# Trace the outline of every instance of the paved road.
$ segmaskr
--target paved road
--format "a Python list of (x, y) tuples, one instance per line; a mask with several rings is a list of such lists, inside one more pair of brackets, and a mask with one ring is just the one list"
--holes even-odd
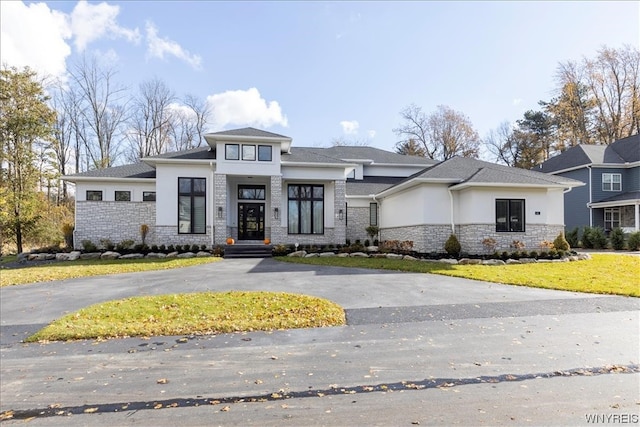
[[(0, 412), (15, 411), (16, 419), (2, 422), (12, 426), (32, 416), (31, 425), (168, 425), (476, 425), (586, 425), (589, 420), (612, 423), (626, 420), (640, 423), (640, 299), (592, 295), (509, 286), (431, 275), (285, 264), (270, 260), (226, 260), (185, 269), (80, 279), (0, 289)], [(22, 344), (20, 340), (60, 315), (97, 302), (130, 296), (232, 289), (298, 292), (323, 297), (341, 304), (347, 311), (347, 327), (194, 337), (156, 337), (146, 340), (134, 338), (101, 342)]]

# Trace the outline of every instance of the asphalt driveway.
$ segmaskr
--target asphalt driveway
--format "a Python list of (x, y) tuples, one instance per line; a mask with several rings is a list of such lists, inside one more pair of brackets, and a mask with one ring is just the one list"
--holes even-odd
[[(183, 425), (277, 425), (412, 424), (520, 424), (584, 424), (588, 415), (597, 413), (638, 414), (640, 299), (594, 295), (502, 285), (433, 275), (289, 264), (267, 259), (239, 259), (174, 270), (106, 276), (0, 288), (0, 409), (44, 425), (111, 425), (116, 424)], [(97, 302), (132, 296), (204, 291), (265, 290), (309, 294), (333, 300), (347, 309), (347, 327), (193, 337), (161, 337), (73, 343), (21, 344), (23, 338), (59, 316)], [(460, 411), (461, 398), (471, 405)], [(539, 406), (563, 404), (544, 411)]]

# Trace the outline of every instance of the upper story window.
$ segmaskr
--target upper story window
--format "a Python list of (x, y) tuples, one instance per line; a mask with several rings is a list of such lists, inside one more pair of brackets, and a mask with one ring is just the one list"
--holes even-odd
[(131, 201), (131, 192), (129, 191), (115, 191), (114, 200), (117, 201)]
[(496, 219), (496, 232), (525, 232), (525, 200), (521, 199), (496, 199), (496, 205), (495, 209)]
[(256, 159), (256, 146), (254, 145), (249, 145), (243, 144), (242, 147), (242, 160), (247, 161), (255, 161)]
[(259, 145), (258, 148), (258, 161), (272, 161), (272, 147), (269, 145)]
[(228, 160), (239, 160), (239, 145), (237, 144), (226, 144), (225, 147), (225, 159)]
[(622, 181), (620, 173), (602, 173), (602, 191), (622, 191)]
[(103, 200), (102, 195), (102, 191), (88, 190), (86, 192), (86, 200), (89, 201), (101, 201)]
[(152, 191), (144, 191), (143, 194), (143, 201), (156, 201), (156, 192)]

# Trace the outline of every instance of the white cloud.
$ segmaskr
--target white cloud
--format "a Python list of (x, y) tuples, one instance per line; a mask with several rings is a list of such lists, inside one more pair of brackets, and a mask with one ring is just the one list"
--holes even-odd
[(71, 14), (71, 26), (75, 39), (75, 45), (79, 52), (84, 51), (88, 44), (96, 40), (106, 37), (113, 39), (120, 38), (124, 38), (131, 42), (138, 43), (140, 39), (139, 29), (128, 29), (119, 25), (116, 20), (120, 10), (119, 6), (115, 5), (110, 5), (104, 2), (97, 4), (89, 4), (84, 0), (80, 0), (74, 8)]
[(27, 66), (44, 75), (59, 76), (63, 75), (66, 69), (65, 60), (71, 53), (71, 49), (66, 40), (70, 39), (72, 34), (67, 15), (51, 9), (44, 3), (34, 3), (27, 6), (23, 2), (9, 1), (0, 1), (0, 61), (4, 64), (21, 68)]
[(376, 131), (374, 130), (368, 130), (367, 134), (370, 139), (373, 139), (376, 135)]
[(342, 126), (343, 132), (347, 135), (355, 135), (358, 133), (359, 125), (358, 121), (353, 120), (351, 121), (341, 121), (340, 124)]
[(147, 49), (147, 56), (162, 59), (164, 59), (165, 54), (173, 56), (186, 62), (194, 68), (199, 69), (201, 65), (201, 57), (198, 55), (189, 53), (188, 51), (184, 49), (176, 42), (166, 38), (159, 37), (157, 29), (153, 23), (147, 22), (146, 27)]
[(512, 104), (513, 106), (517, 106), (521, 104), (523, 100), (520, 98), (516, 98), (512, 100)]
[(278, 125), (288, 127), (287, 117), (283, 115), (280, 105), (277, 101), (272, 101), (268, 102), (262, 98), (259, 92), (256, 88), (251, 88), (246, 90), (227, 91), (223, 93), (211, 95), (207, 97), (207, 101), (213, 109), (213, 114), (214, 120), (217, 126), (224, 127), (228, 125), (237, 125), (267, 127)]

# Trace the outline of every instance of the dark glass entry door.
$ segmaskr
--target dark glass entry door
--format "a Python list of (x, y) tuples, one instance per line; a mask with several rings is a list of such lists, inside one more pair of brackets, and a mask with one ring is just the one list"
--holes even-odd
[(238, 203), (238, 240), (264, 240), (264, 211), (265, 207), (264, 203)]

